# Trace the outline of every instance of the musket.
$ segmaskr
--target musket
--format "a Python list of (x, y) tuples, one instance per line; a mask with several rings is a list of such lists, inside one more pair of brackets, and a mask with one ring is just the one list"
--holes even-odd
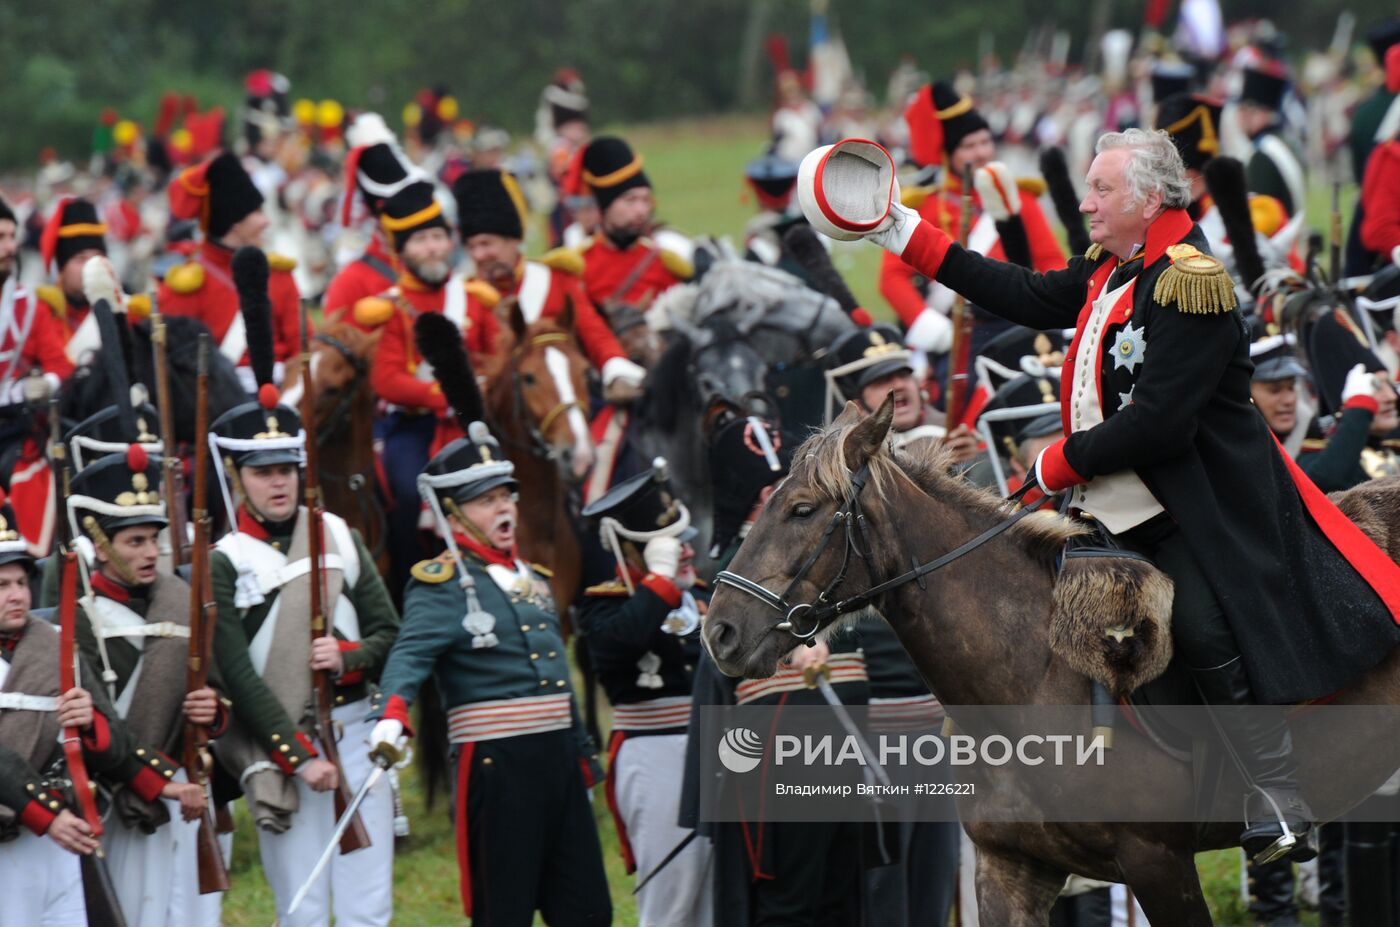
[[(955, 299), (952, 312), (952, 343), (949, 356), (948, 396), (945, 406), (945, 423), (949, 432), (958, 425), (965, 410), (969, 372), (971, 340), (973, 319), (965, 298), (959, 293)], [(966, 165), (963, 171), (961, 209), (959, 220), (959, 244), (965, 248), (969, 239), (973, 207), (972, 200), (973, 183), (971, 165)]]
[[(173, 398), (170, 392), (167, 329), (159, 308), (153, 308), (150, 319), (155, 388), (163, 448), (162, 465), (162, 477), (167, 508), (167, 536), (170, 546), (170, 561), (172, 570), (186, 562), (185, 539), (185, 521), (180, 510), (183, 494), (182, 477), (174, 426)], [(196, 430), (197, 442), (199, 437), (204, 432)]]
[[(308, 433), (305, 448), (304, 496), (308, 522), (308, 553), (310, 560), (310, 630), (312, 642), (330, 633), (324, 600), (323, 529), (317, 446), (314, 430), (314, 384), (312, 379), (308, 311), (302, 307), (300, 340), (302, 391), (300, 411), (304, 430)], [(314, 708), (316, 732), (326, 759), (336, 767), (337, 783), (334, 802), (337, 819), (346, 816), (353, 798), (338, 752), (336, 727), (331, 715), (334, 702), (334, 682), (327, 670), (313, 671)], [(350, 814), (340, 844), (341, 853), (348, 853), (370, 846), (371, 840), (359, 814)]]
[(1340, 209), (1340, 182), (1333, 182), (1331, 196), (1331, 210), (1329, 228), (1329, 260), (1330, 282), (1335, 286), (1342, 278), (1342, 221)]
[[(206, 688), (212, 653), (216, 607), (213, 600), (210, 564), (210, 537), (211, 523), (208, 506), (209, 443), (205, 440), (195, 440), (192, 519), (194, 533), (191, 554), (190, 630), (186, 680), (186, 694)], [(228, 872), (218, 840), (218, 829), (208, 782), (212, 761), (208, 748), (209, 732), (206, 726), (186, 721), (183, 734), (183, 764), (190, 782), (196, 784), (205, 792), (206, 802), (199, 824), (196, 841), (199, 890), (201, 894), (225, 891), (230, 885)], [(209, 335), (201, 332), (198, 343), (195, 436), (207, 435), (209, 422), (208, 405)], [(164, 324), (153, 314), (153, 332), (159, 327), (162, 343), (156, 352), (156, 358), (164, 358)], [(174, 437), (166, 419), (168, 395), (162, 405), (162, 423), (165, 441)], [(164, 379), (163, 360), (157, 360), (157, 384)], [(172, 539), (172, 561), (177, 555), (180, 541)], [(175, 495), (167, 488), (167, 499)]]
[[(55, 396), (49, 404), (50, 461), (58, 491), (59, 517), (60, 596), (59, 609), (60, 648), (58, 673), (60, 693), (70, 692), (79, 682), (76, 627), (78, 563), (76, 549), (67, 512), (70, 478), (66, 448), (62, 440), (59, 401)], [(100, 848), (81, 858), (80, 866), (89, 923), (98, 927), (125, 927), (125, 920)], [(96, 805), (95, 788), (87, 773), (79, 729), (71, 726), (62, 728), (61, 739), (67, 775), (80, 815), (96, 839), (105, 831)]]

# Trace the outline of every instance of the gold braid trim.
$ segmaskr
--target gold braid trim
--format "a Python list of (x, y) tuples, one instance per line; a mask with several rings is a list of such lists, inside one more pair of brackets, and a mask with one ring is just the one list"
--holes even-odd
[(1092, 243), (1083, 256), (1090, 261), (1098, 261), (1105, 253), (1103, 247), (1097, 243)]
[(1153, 301), (1164, 306), (1175, 304), (1179, 311), (1194, 314), (1216, 314), (1234, 309), (1237, 304), (1233, 282), (1221, 262), (1188, 244), (1178, 244), (1168, 248), (1166, 252), (1172, 263), (1159, 277), (1154, 288)]
[(101, 527), (95, 517), (88, 515), (83, 518), (83, 527), (98, 549), (104, 553), (123, 581), (129, 586), (139, 585), (139, 581), (125, 559), (115, 551), (111, 544), (109, 537)]

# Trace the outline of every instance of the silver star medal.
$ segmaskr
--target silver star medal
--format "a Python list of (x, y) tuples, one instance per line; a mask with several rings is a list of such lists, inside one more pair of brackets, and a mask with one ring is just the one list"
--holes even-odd
[(664, 682), (657, 671), (661, 668), (662, 662), (661, 658), (653, 652), (648, 651), (638, 660), (636, 664), (640, 672), (635, 684), (640, 688), (655, 689), (663, 688)]
[(1142, 327), (1129, 324), (1119, 332), (1114, 349), (1114, 368), (1126, 367), (1130, 374), (1134, 373), (1137, 365), (1143, 362), (1145, 351), (1145, 333)]
[(1136, 384), (1135, 384), (1125, 393), (1119, 393), (1120, 403), (1117, 412), (1127, 408), (1131, 403)]
[(694, 632), (700, 624), (700, 615), (693, 596), (688, 592), (683, 594), (681, 605), (669, 613), (662, 625), (663, 632), (680, 637), (685, 637)]
[(467, 611), (462, 622), (464, 629), (472, 635), (472, 649), (481, 649), (498, 646), (499, 641), (494, 632), (496, 617), (482, 609), (469, 576), (464, 573), (464, 585), (467, 601)]

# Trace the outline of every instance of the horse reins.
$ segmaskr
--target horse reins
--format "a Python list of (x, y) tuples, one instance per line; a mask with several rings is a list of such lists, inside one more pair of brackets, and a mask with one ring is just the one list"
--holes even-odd
[[(832, 601), (832, 596), (844, 581), (853, 554), (869, 563), (870, 545), (865, 515), (859, 503), (860, 494), (871, 476), (868, 462), (851, 478), (851, 489), (843, 506), (838, 508), (824, 531), (816, 548), (803, 564), (781, 595), (737, 573), (726, 570), (715, 575), (715, 586), (728, 585), (756, 598), (784, 616), (774, 627), (809, 643), (829, 619), (863, 609), (887, 592), (923, 577), (965, 556), (998, 536), (1038, 509), (1049, 497), (1044, 497), (1028, 505), (945, 554), (850, 597)], [(824, 554), (840, 525), (845, 527), (845, 543), (840, 569), (812, 603), (790, 604), (789, 597)], [(1017, 503), (1037, 484), (1030, 480), (1005, 500)], [(796, 619), (805, 615), (812, 623), (809, 630), (798, 630)], [(864, 546), (863, 551), (855, 538), (858, 532)]]
[(341, 429), (348, 422), (350, 409), (355, 394), (360, 384), (368, 373), (368, 366), (365, 360), (355, 355), (348, 344), (332, 336), (321, 332), (312, 336), (313, 341), (326, 345), (337, 351), (352, 368), (355, 374), (348, 387), (341, 390), (340, 398), (323, 423), (316, 428), (316, 438), (318, 445), (323, 445)]
[[(513, 397), (517, 419), (528, 423), (528, 432), (533, 446), (528, 449), (536, 456), (553, 460), (557, 454), (545, 437), (550, 428), (559, 417), (575, 409), (587, 414), (587, 406), (579, 399), (569, 402), (562, 401), (551, 409), (536, 423), (528, 416), (518, 364), (512, 368)], [(573, 337), (565, 332), (546, 332), (533, 337), (514, 351), (513, 356), (517, 361), (530, 349), (554, 343), (568, 343)]]

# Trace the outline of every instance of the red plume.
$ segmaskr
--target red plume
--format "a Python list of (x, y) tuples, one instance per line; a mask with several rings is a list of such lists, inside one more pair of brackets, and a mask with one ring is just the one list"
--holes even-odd
[(168, 186), (168, 197), (171, 214), (176, 219), (198, 219), (202, 227), (206, 224), (209, 204), (209, 187), (206, 173), (211, 161), (207, 160), (197, 165), (187, 168), (176, 175)]
[(572, 156), (565, 170), (560, 182), (560, 192), (567, 196), (582, 196), (588, 194), (583, 179), (583, 158), (587, 145), (577, 149)]
[(258, 400), (260, 405), (265, 409), (270, 410), (276, 407), (280, 399), (280, 392), (274, 383), (265, 383), (259, 388), (258, 395)]
[(368, 146), (358, 146), (350, 150), (346, 158), (344, 169), (344, 190), (341, 209), (340, 223), (343, 228), (350, 228), (354, 203), (358, 196), (358, 163), (363, 152)]
[(40, 254), (43, 265), (48, 273), (53, 271), (52, 264), (54, 260), (60, 232), (63, 222), (63, 217), (68, 204), (75, 198), (65, 196), (58, 203), (44, 226), (40, 241)]
[(158, 114), (153, 129), (154, 138), (164, 139), (173, 127), (179, 110), (179, 96), (172, 91), (166, 91), (161, 97)]
[(919, 167), (943, 163), (943, 131), (932, 96), (932, 84), (921, 88), (903, 114), (909, 129), (910, 156)]

